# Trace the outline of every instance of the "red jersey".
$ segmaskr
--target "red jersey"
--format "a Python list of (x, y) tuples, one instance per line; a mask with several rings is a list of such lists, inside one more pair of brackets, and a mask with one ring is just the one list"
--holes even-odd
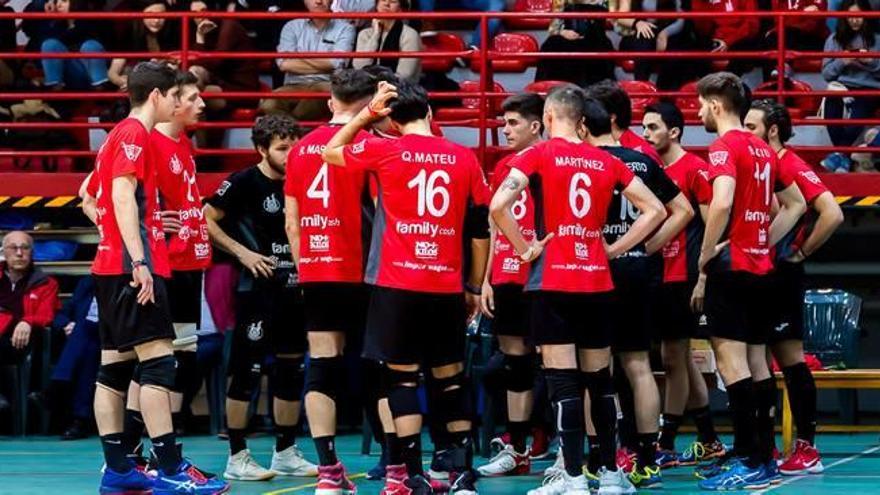
[(621, 135), (619, 141), (622, 147), (630, 149), (646, 155), (653, 159), (657, 164), (662, 166), (663, 161), (653, 146), (640, 136), (629, 129), (626, 129)]
[[(493, 285), (512, 284), (524, 286), (528, 279), (528, 267), (514, 250), (512, 245), (501, 232), (497, 230), (494, 243), (490, 282)], [(535, 235), (534, 204), (530, 193), (527, 188), (514, 203), (511, 208), (511, 212), (519, 224), (522, 233), (527, 242), (531, 242)], [(510, 172), (510, 163), (515, 155), (507, 155), (497, 163), (492, 177), (491, 186), (492, 192), (497, 191)]]
[[(735, 17), (720, 16), (708, 18), (693, 18), (695, 30), (699, 37), (723, 40), (730, 48), (740, 42), (758, 37), (760, 33), (760, 19), (756, 17)], [(753, 12), (759, 10), (757, 0), (694, 0), (691, 10), (695, 12)]]
[[(824, 17), (808, 17), (794, 16), (785, 18), (785, 30), (793, 29), (809, 35), (824, 39), (828, 32)], [(825, 0), (774, 0), (774, 10), (794, 12), (803, 11), (809, 7), (815, 7), (819, 11), (827, 11), (827, 4)]]
[[(365, 255), (364, 245), (368, 240), (368, 228), (373, 212), (373, 203), (370, 194), (365, 170), (352, 167), (338, 167), (327, 164), (322, 160), (321, 155), (326, 145), (342, 126), (329, 124), (320, 126), (299, 140), (289, 153), (283, 194), (294, 198), (297, 202), (300, 225), (299, 268), (299, 282), (340, 282), (359, 283), (363, 280)], [(368, 133), (361, 131), (355, 140), (360, 140), (369, 137)]]
[(457, 293), (463, 290), (462, 262), (463, 258), (465, 216), (470, 206), (489, 206), (489, 191), (476, 157), (471, 150), (441, 138), (410, 134), (397, 139), (369, 138), (344, 147), (345, 162), (348, 166), (372, 171), (376, 174), (379, 191), (376, 217), (374, 222), (370, 256), (366, 270), (365, 282), (380, 286), (421, 292), (440, 293)]
[(182, 224), (177, 234), (172, 234), (168, 244), (168, 252), (171, 268), (176, 271), (202, 270), (211, 265), (212, 250), (207, 225), (202, 211), (203, 207), (195, 175), (196, 169), (193, 154), (193, 145), (185, 133), (180, 133), (176, 141), (153, 128), (150, 137), (150, 156), (155, 164), (161, 203), (161, 210), (177, 210)]
[(662, 251), (664, 262), (664, 283), (692, 281), (697, 278), (697, 264), (703, 236), (704, 226), (699, 210), (699, 205), (707, 205), (711, 202), (712, 189), (707, 179), (708, 173), (708, 165), (697, 155), (687, 152), (679, 159), (665, 168), (666, 174), (678, 187), (694, 208), (695, 216), (682, 231), (665, 246)]
[(155, 163), (149, 155), (149, 133), (138, 119), (127, 118), (115, 126), (98, 152), (95, 168), (87, 186), (87, 192), (97, 200), (97, 226), (100, 239), (91, 272), (97, 275), (118, 275), (132, 273), (131, 259), (123, 243), (115, 216), (112, 198), (112, 183), (115, 178), (133, 174), (137, 181), (136, 197), (140, 235), (146, 261), (151, 272), (164, 277), (170, 277), (170, 267), (158, 202), (158, 193)]
[[(791, 150), (786, 149), (779, 159), (780, 171), (788, 176), (793, 176), (794, 180), (809, 206), (819, 195), (829, 191), (819, 177), (806, 162)], [(794, 228), (775, 246), (777, 259), (785, 259), (796, 253), (800, 249), (812, 230), (817, 218), (816, 211), (810, 208), (798, 221)]]
[(614, 288), (603, 241), (603, 231), (609, 206), (616, 188), (626, 188), (635, 176), (625, 164), (608, 153), (585, 143), (573, 143), (560, 138), (554, 138), (521, 151), (510, 161), (510, 167), (517, 169), (529, 177), (531, 191), (534, 196), (536, 234), (541, 238), (552, 231), (556, 235), (546, 246), (541, 256), (532, 263), (526, 290), (562, 291), (584, 293), (609, 291)]
[(786, 187), (792, 183), (793, 177), (780, 173), (775, 152), (764, 142), (745, 130), (730, 130), (709, 146), (709, 182), (720, 176), (729, 176), (736, 180), (732, 210), (727, 229), (727, 237), (731, 244), (719, 254), (720, 270), (744, 271), (759, 275), (767, 274), (773, 267), (768, 239), (771, 220), (770, 210), (772, 197), (778, 180)]

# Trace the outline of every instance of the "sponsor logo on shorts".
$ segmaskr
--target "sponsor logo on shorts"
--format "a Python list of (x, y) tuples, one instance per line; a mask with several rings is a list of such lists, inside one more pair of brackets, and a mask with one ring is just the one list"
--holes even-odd
[(247, 331), (247, 336), (249, 340), (254, 341), (258, 341), (262, 339), (264, 334), (263, 327), (263, 321), (262, 320), (250, 324)]
[(426, 241), (416, 241), (415, 246), (415, 254), (416, 258), (423, 259), (434, 259), (438, 258), (439, 252), (439, 244), (434, 242)]
[(330, 247), (330, 237), (327, 235), (309, 235), (309, 246), (311, 251), (320, 252), (324, 252), (329, 251)]

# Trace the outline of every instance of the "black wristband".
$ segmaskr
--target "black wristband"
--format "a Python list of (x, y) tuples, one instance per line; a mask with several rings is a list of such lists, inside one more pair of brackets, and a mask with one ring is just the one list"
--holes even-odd
[(133, 270), (140, 266), (147, 266), (147, 262), (144, 258), (139, 260), (135, 260), (131, 262), (131, 266)]
[(465, 291), (471, 294), (477, 295), (481, 295), (483, 293), (482, 292), (481, 288), (477, 287), (474, 286), (469, 283), (465, 283), (464, 286)]

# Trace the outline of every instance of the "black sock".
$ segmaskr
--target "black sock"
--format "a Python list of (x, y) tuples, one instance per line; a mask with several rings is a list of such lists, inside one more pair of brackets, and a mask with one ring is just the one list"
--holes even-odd
[(685, 413), (691, 416), (697, 428), (698, 434), (698, 442), (705, 444), (710, 444), (716, 442), (718, 439), (717, 433), (714, 426), (713, 420), (709, 406), (707, 405), (702, 407), (691, 409)]
[(232, 456), (246, 449), (247, 448), (246, 441), (246, 429), (240, 429), (228, 428), (228, 434), (230, 446), (230, 452)]
[(456, 432), (450, 432), (449, 436), (452, 442), (453, 455), (452, 458), (452, 464), (457, 472), (464, 472), (472, 469), (473, 465), (473, 457), (474, 453), (473, 444), (470, 430)]
[(407, 468), (407, 474), (411, 477), (419, 475), (423, 475), (423, 471), (421, 461), (421, 434), (409, 435), (411, 436), (398, 437), (398, 441), (400, 446), (400, 452), (403, 462)]
[(529, 432), (530, 426), (530, 422), (526, 421), (508, 421), (508, 429), (510, 433), (511, 443), (516, 452), (521, 454), (526, 453), (526, 442)]
[(145, 425), (140, 411), (126, 409), (124, 414), (123, 431), (123, 445), (126, 450), (126, 454), (134, 453), (140, 443), (144, 433)]
[(591, 415), (598, 437), (600, 448), (600, 465), (611, 471), (617, 471), (616, 458), (617, 412), (614, 394), (614, 388), (611, 376), (610, 369), (607, 367), (597, 371), (582, 374), (590, 394), (591, 406)]
[(656, 457), (658, 432), (652, 432), (650, 433), (638, 433), (638, 440), (639, 444), (637, 453), (638, 457), (638, 465), (643, 468), (656, 465)]
[(635, 409), (633, 392), (631, 386), (622, 366), (615, 369), (618, 371), (613, 374), (614, 389), (617, 393), (618, 401), (620, 408), (621, 416), (618, 421), (618, 432), (621, 446), (625, 447), (633, 452), (637, 452), (639, 443), (635, 417)]
[(664, 413), (662, 423), (662, 429), (660, 434), (659, 443), (660, 448), (665, 450), (674, 451), (675, 449), (675, 440), (680, 426), (683, 421), (683, 415), (668, 414)]
[(295, 444), (295, 441), (297, 429), (297, 425), (283, 425), (275, 424), (276, 439), (275, 450), (277, 452), (282, 452)]
[(403, 461), (399, 437), (394, 433), (385, 433), (385, 444), (388, 451), (388, 459), (389, 465), (398, 465), (403, 464)]
[(131, 452), (125, 442), (125, 433), (120, 432), (101, 436), (101, 441), (106, 464), (112, 470), (118, 473), (127, 473), (132, 467), (128, 461), (127, 455)]
[(182, 412), (172, 412), (172, 421), (173, 429), (175, 433), (183, 431), (183, 416)]
[(775, 417), (774, 413), (777, 401), (777, 391), (774, 378), (769, 378), (755, 383), (754, 384), (757, 408), (757, 423), (756, 421), (758, 444), (758, 455), (763, 463), (769, 462), (772, 457), (772, 451), (775, 446)]
[(175, 434), (171, 432), (155, 438), (151, 438), (152, 447), (157, 459), (159, 468), (166, 474), (171, 475), (176, 472), (181, 462), (178, 451)]
[(595, 435), (589, 435), (588, 438), (589, 449), (587, 467), (590, 473), (597, 474), (601, 466), (601, 459), (599, 437)]
[(323, 466), (331, 466), (338, 463), (336, 452), (335, 440), (335, 436), (331, 435), (330, 436), (318, 437), (314, 437), (314, 441), (320, 464)]
[(746, 378), (727, 386), (729, 405), (733, 420), (734, 432), (734, 451), (736, 456), (743, 458), (746, 465), (751, 468), (761, 465), (756, 446), (756, 425), (757, 409), (752, 378)]
[(815, 443), (817, 395), (814, 379), (811, 372), (805, 363), (799, 363), (793, 366), (782, 368), (789, 396), (793, 418), (797, 429), (797, 438), (806, 441), (811, 445)]
[(551, 401), (557, 422), (557, 429), (565, 463), (565, 469), (570, 476), (579, 476), (582, 472), (584, 445), (584, 428), (583, 397), (580, 393), (579, 374), (578, 370), (546, 369), (544, 371), (547, 380)]

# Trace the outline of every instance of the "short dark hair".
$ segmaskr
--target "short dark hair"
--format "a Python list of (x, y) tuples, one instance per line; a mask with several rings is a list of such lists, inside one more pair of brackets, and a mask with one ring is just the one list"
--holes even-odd
[(584, 124), (587, 128), (591, 136), (597, 137), (610, 134), (612, 130), (610, 114), (602, 104), (596, 98), (588, 97), (583, 100), (583, 118)]
[(644, 113), (654, 113), (658, 114), (663, 122), (669, 130), (676, 128), (680, 130), (679, 138), (684, 135), (685, 123), (683, 115), (679, 108), (674, 104), (670, 102), (658, 102), (647, 106)]
[(375, 78), (377, 83), (381, 81), (388, 82), (396, 86), (399, 84), (400, 78), (395, 72), (388, 67), (380, 65), (372, 65), (363, 68), (362, 70), (370, 74)]
[(177, 72), (176, 82), (177, 86), (182, 87), (188, 85), (194, 85), (198, 86), (200, 81), (196, 75), (191, 72), (182, 70)]
[(514, 112), (518, 113), (528, 120), (542, 120), (544, 101), (538, 94), (526, 92), (514, 95), (509, 97), (502, 102), (501, 108), (503, 112)]
[(549, 92), (546, 98), (546, 104), (549, 104), (563, 112), (567, 118), (578, 124), (583, 119), (583, 102), (586, 96), (583, 89), (572, 84), (565, 84), (554, 88)]
[(301, 136), (302, 132), (296, 120), (287, 115), (281, 114), (272, 114), (257, 118), (252, 129), (252, 141), (255, 147), (269, 148), (273, 139), (278, 139), (297, 138)]
[(615, 115), (615, 122), (618, 127), (622, 129), (628, 128), (631, 124), (632, 116), (631, 100), (625, 90), (616, 82), (607, 79), (590, 86), (586, 88), (587, 96), (596, 99), (605, 109), (610, 114)]
[(391, 101), (390, 107), (391, 109), (390, 118), (399, 124), (406, 124), (418, 120), (426, 118), (429, 112), (429, 102), (427, 93), (423, 87), (415, 83), (405, 80), (401, 80), (397, 85), (397, 97)]
[(699, 80), (697, 84), (697, 91), (700, 97), (705, 99), (712, 98), (718, 99), (726, 110), (736, 113), (742, 117), (748, 110), (748, 101), (749, 95), (741, 79), (733, 73), (727, 72), (717, 72), (706, 76)]
[(370, 97), (375, 93), (377, 82), (376, 78), (366, 71), (357, 69), (339, 69), (332, 74), (330, 80), (331, 85), (330, 88), (331, 95), (336, 99), (346, 104), (351, 104)]
[(775, 125), (778, 129), (780, 141), (784, 144), (791, 138), (793, 134), (791, 117), (789, 111), (783, 104), (771, 99), (761, 99), (752, 102), (751, 109), (762, 111), (763, 115), (762, 121), (768, 132), (771, 127)]
[(154, 89), (158, 89), (162, 95), (165, 95), (169, 90), (177, 85), (177, 71), (170, 66), (164, 63), (146, 61), (148, 62), (141, 62), (134, 66), (127, 79), (128, 93), (130, 102), (133, 107), (141, 106), (146, 102)]

